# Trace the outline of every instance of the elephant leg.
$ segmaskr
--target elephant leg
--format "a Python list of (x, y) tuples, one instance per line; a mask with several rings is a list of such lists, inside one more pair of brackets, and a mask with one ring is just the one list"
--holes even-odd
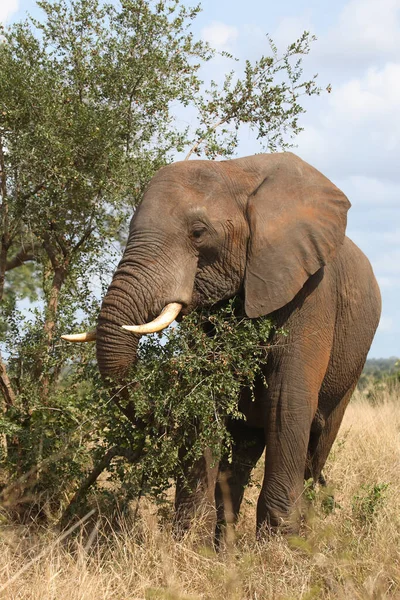
[(227, 456), (223, 457), (220, 463), (220, 467), (215, 489), (215, 499), (217, 514), (217, 522), (215, 532), (215, 546), (218, 548), (227, 523), (236, 523), (239, 513), (245, 489), (250, 479), (251, 472), (262, 454), (265, 447), (265, 439), (264, 430), (247, 426), (244, 421), (232, 420), (228, 425), (228, 429), (232, 437), (232, 453), (230, 463)]
[(174, 530), (177, 536), (183, 535), (190, 527), (195, 518), (199, 518), (200, 532), (205, 542), (211, 542), (216, 519), (215, 512), (214, 493), (218, 470), (218, 463), (212, 455), (210, 449), (206, 449), (202, 457), (193, 463), (185, 458), (186, 450), (182, 449), (179, 452), (181, 471), (176, 480), (175, 504)]
[(263, 405), (265, 409), (265, 432), (266, 446), (265, 473), (257, 508), (257, 529), (258, 535), (279, 530), (289, 533), (298, 531), (303, 499), (304, 477), (311, 426), (317, 411), (318, 394), (323, 376), (324, 365), (319, 365), (319, 371), (305, 368), (303, 364), (287, 361), (272, 363), (272, 369), (267, 378), (268, 386), (264, 393)]
[[(307, 454), (308, 436), (304, 435), (304, 431), (309, 431), (310, 424), (302, 417), (300, 423), (301, 431), (291, 427), (284, 427), (281, 432), (268, 430), (266, 437), (266, 444), (267, 448), (265, 462), (265, 471), (263, 483), (257, 506), (257, 531), (258, 535), (279, 530), (288, 533), (296, 533), (299, 527), (302, 504), (302, 496), (304, 484), (304, 472)], [(285, 437), (284, 445), (279, 440)]]
[(314, 455), (322, 432), (325, 426), (325, 419), (318, 408), (312, 422), (310, 436), (308, 445), (307, 456), (305, 471), (304, 476), (304, 480), (307, 481), (312, 478), (315, 484), (318, 480), (318, 482), (326, 486), (326, 482), (322, 474), (320, 476), (313, 477), (312, 459)]
[(305, 476), (306, 479), (313, 478), (315, 482), (320, 480), (323, 468), (325, 464), (335, 439), (336, 439), (345, 411), (356, 386), (355, 382), (346, 393), (340, 402), (338, 402), (326, 420), (323, 429), (315, 439), (310, 438), (309, 454)]

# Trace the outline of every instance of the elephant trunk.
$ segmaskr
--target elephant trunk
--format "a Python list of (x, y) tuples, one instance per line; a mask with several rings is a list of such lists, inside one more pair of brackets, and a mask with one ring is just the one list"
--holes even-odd
[(122, 326), (145, 323), (160, 311), (158, 304), (155, 300), (157, 288), (155, 277), (138, 268), (129, 258), (124, 257), (121, 262), (110, 286), (103, 300), (96, 329), (96, 343), (97, 359), (100, 372), (103, 377), (118, 382), (124, 381), (130, 367), (135, 364), (137, 355), (137, 348), (140, 335), (125, 330)]
[[(141, 334), (161, 329), (174, 319), (181, 308), (191, 303), (198, 257), (193, 253), (187, 256), (186, 247), (178, 244), (173, 236), (168, 236), (160, 231), (153, 231), (146, 219), (141, 225), (139, 210), (131, 223), (131, 233), (124, 254), (102, 303), (96, 330), (97, 361), (101, 375), (117, 382), (124, 382), (131, 366), (136, 363), (138, 342)], [(144, 328), (130, 327), (131, 331), (127, 331), (123, 326), (135, 326), (144, 324), (156, 319), (150, 326)]]
[(117, 282), (113, 282), (103, 301), (96, 329), (96, 349), (98, 365), (101, 375), (105, 378), (117, 381), (123, 381), (130, 367), (136, 362), (137, 348), (140, 336), (126, 331), (121, 326), (127, 323), (136, 323), (145, 321), (147, 317), (135, 309), (135, 305), (124, 293)]
[[(182, 307), (188, 304), (192, 295), (195, 265), (191, 265), (193, 274), (185, 283), (184, 271), (170, 261), (164, 265), (159, 257), (162, 253), (153, 248), (152, 258), (148, 260), (149, 250), (140, 246), (126, 251), (102, 303), (96, 330), (96, 344), (98, 365), (101, 375), (116, 382), (124, 381), (128, 371), (136, 362), (138, 342), (141, 334), (159, 330), (167, 326), (177, 315)], [(156, 320), (147, 326), (139, 328), (135, 326), (147, 323)]]

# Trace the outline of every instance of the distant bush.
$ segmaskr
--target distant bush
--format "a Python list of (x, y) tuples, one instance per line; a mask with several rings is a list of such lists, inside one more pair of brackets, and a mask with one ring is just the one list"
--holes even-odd
[(395, 382), (400, 381), (400, 359), (396, 357), (391, 357), (389, 358), (367, 359), (362, 373), (358, 382), (358, 389), (361, 391), (365, 391), (378, 384), (389, 384)]

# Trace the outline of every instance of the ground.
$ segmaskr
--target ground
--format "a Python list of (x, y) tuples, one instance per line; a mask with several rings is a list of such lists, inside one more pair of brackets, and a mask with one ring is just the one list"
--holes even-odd
[(65, 599), (72, 600), (279, 600), (320, 598), (336, 600), (400, 598), (400, 388), (382, 391), (370, 401), (359, 395), (352, 400), (325, 470), (330, 489), (306, 487), (305, 494), (310, 506), (300, 536), (295, 538), (274, 538), (261, 544), (254, 539), (255, 509), (262, 466), (257, 469), (252, 486), (248, 489), (234, 541), (219, 554), (200, 546), (194, 529), (183, 541), (175, 541), (167, 525), (160, 526), (155, 507), (143, 501), (135, 523), (128, 516), (117, 530), (103, 529), (103, 525), (88, 538), (79, 538), (69, 547), (60, 542), (56, 532), (48, 528), (42, 529), (35, 524), (18, 528), (4, 523), (0, 531), (0, 598), (39, 600)]

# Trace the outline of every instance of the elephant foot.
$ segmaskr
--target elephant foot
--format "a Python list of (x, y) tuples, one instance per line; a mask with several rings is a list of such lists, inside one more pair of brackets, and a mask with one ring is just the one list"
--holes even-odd
[(214, 551), (218, 552), (225, 548), (231, 548), (234, 546), (236, 537), (235, 531), (235, 527), (233, 523), (221, 522), (216, 525), (215, 529), (214, 542)]
[(257, 516), (257, 525), (256, 534), (257, 540), (262, 540), (278, 534), (286, 536), (295, 535), (299, 533), (301, 518), (301, 512), (296, 506), (290, 511), (284, 512), (281, 510), (273, 508), (264, 508), (262, 510), (258, 509)]
[(282, 536), (286, 537), (298, 535), (300, 530), (300, 521), (291, 521), (282, 519), (278, 524), (274, 525), (267, 522), (264, 522), (257, 526), (256, 531), (256, 540), (261, 542), (266, 541), (275, 536)]
[(215, 551), (218, 552), (221, 548), (222, 543), (224, 539), (226, 530), (226, 521), (222, 521), (224, 522), (217, 522), (215, 529), (214, 538), (214, 543), (213, 543)]
[(213, 506), (203, 505), (195, 509), (178, 510), (173, 521), (173, 534), (175, 539), (180, 541), (190, 536), (190, 540), (194, 541), (196, 545), (215, 548), (215, 533), (216, 525), (215, 510)]
[(190, 520), (180, 518), (175, 514), (172, 525), (172, 533), (175, 540), (179, 542), (184, 538), (190, 529)]

